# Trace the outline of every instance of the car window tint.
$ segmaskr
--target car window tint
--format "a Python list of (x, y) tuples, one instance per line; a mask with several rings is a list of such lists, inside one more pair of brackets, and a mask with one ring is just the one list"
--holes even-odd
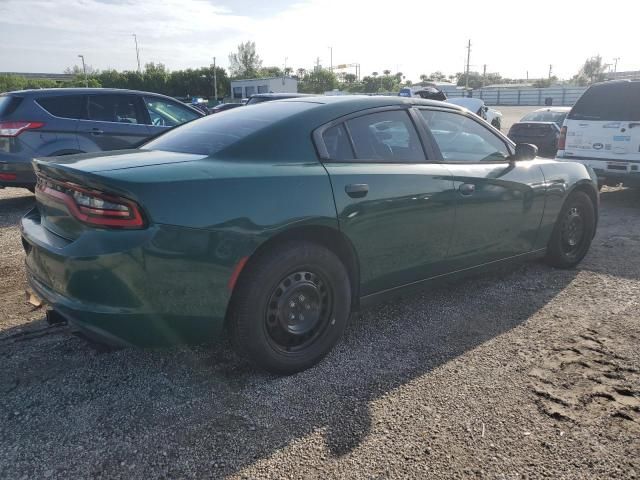
[(418, 135), (407, 111), (387, 111), (365, 115), (346, 122), (354, 144), (356, 158), (360, 160), (367, 160), (391, 162), (424, 162), (425, 156)]
[(83, 95), (68, 95), (63, 96), (55, 96), (39, 98), (36, 100), (39, 105), (52, 115), (63, 118), (76, 119), (80, 119), (85, 117), (85, 106), (84, 102), (85, 98)]
[(495, 135), (486, 127), (466, 116), (458, 113), (430, 110), (420, 110), (440, 150), (445, 161), (467, 162), (500, 161), (507, 159), (510, 155), (509, 150), (504, 142)]
[(640, 121), (640, 82), (614, 82), (593, 85), (579, 98), (569, 114), (569, 118), (579, 120), (614, 121)]
[(163, 99), (151, 97), (145, 97), (144, 101), (151, 120), (151, 124), (158, 126), (167, 126), (172, 127), (201, 117), (200, 115), (177, 103)]
[(260, 130), (269, 126), (287, 117), (317, 106), (317, 104), (306, 102), (266, 102), (250, 107), (234, 108), (222, 114), (211, 115), (180, 126), (171, 130), (142, 146), (143, 149), (159, 150), (206, 155), (212, 155)]
[(353, 160), (354, 158), (353, 151), (345, 128), (343, 124), (339, 124), (328, 129), (323, 133), (323, 141), (326, 147), (330, 160), (340, 161)]
[(132, 95), (118, 95), (109, 94), (105, 95), (92, 95), (88, 96), (88, 120), (133, 124), (144, 123), (136, 107), (136, 97)]

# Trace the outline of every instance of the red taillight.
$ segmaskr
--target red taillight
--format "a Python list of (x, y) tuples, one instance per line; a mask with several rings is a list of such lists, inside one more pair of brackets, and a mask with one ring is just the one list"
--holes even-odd
[(558, 138), (557, 147), (558, 150), (565, 150), (567, 133), (567, 128), (568, 127), (564, 126), (561, 129), (560, 134)]
[(25, 130), (36, 129), (40, 128), (44, 126), (44, 122), (18, 121), (13, 121), (9, 122), (0, 122), (0, 137), (16, 137)]
[(12, 181), (17, 179), (17, 175), (14, 173), (0, 173), (0, 180), (8, 181)]
[(80, 221), (91, 225), (114, 228), (141, 228), (145, 225), (140, 209), (136, 203), (127, 199), (110, 195), (93, 189), (85, 188), (69, 182), (60, 182), (38, 176), (37, 192), (59, 201), (65, 204), (70, 214)]

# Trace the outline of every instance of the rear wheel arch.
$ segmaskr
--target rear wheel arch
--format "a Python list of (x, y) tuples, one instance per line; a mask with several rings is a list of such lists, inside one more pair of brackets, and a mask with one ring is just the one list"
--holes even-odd
[(299, 241), (317, 244), (325, 247), (337, 256), (343, 264), (348, 274), (351, 286), (352, 310), (357, 310), (359, 302), (360, 269), (358, 256), (352, 244), (346, 236), (337, 229), (325, 226), (312, 225), (296, 227), (280, 233), (270, 238), (259, 246), (250, 256), (243, 267), (239, 277), (238, 282), (250, 271), (256, 260), (276, 246), (291, 241)]

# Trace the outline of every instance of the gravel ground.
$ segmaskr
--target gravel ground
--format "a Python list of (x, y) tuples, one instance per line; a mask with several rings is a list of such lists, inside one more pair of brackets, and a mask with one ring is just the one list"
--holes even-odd
[(253, 371), (233, 355), (227, 345), (149, 351), (128, 349), (113, 351), (98, 348), (73, 335), (66, 327), (47, 327), (41, 311), (32, 311), (24, 299), (23, 255), (16, 220), (34, 201), (29, 193), (8, 189), (0, 192), (0, 394), (0, 478), (390, 478), (591, 479), (640, 478), (640, 193), (624, 189), (607, 189), (602, 195), (601, 223), (591, 251), (578, 270), (554, 270), (540, 263), (530, 263), (487, 276), (478, 277), (379, 306), (352, 319), (344, 340), (319, 366), (295, 376), (280, 378)]

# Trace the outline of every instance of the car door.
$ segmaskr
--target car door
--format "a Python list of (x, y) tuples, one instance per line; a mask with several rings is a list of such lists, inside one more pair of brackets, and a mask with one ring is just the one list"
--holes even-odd
[(182, 104), (160, 97), (148, 96), (144, 96), (143, 101), (145, 109), (145, 113), (148, 117), (147, 122), (152, 135), (156, 135), (176, 126), (198, 118), (202, 117), (203, 115)]
[(454, 215), (453, 184), (451, 176), (445, 167), (429, 161), (415, 123), (414, 114), (409, 109), (385, 108), (367, 111), (330, 124), (316, 131), (316, 143), (332, 184), (340, 227), (355, 248), (360, 261), (361, 292), (363, 296), (413, 282), (442, 273), (453, 226)]
[(443, 162), (452, 174), (456, 200), (456, 220), (448, 257), (451, 267), (455, 269), (463, 269), (529, 252), (533, 249), (544, 209), (545, 185), (543, 173), (535, 160), (513, 161), (511, 144), (470, 113), (434, 108), (420, 110)]
[(131, 94), (93, 94), (87, 95), (87, 108), (86, 119), (80, 120), (78, 124), (78, 139), (81, 150), (89, 152), (96, 151), (106, 151), (133, 148), (152, 134), (145, 122), (143, 106), (138, 96)]

